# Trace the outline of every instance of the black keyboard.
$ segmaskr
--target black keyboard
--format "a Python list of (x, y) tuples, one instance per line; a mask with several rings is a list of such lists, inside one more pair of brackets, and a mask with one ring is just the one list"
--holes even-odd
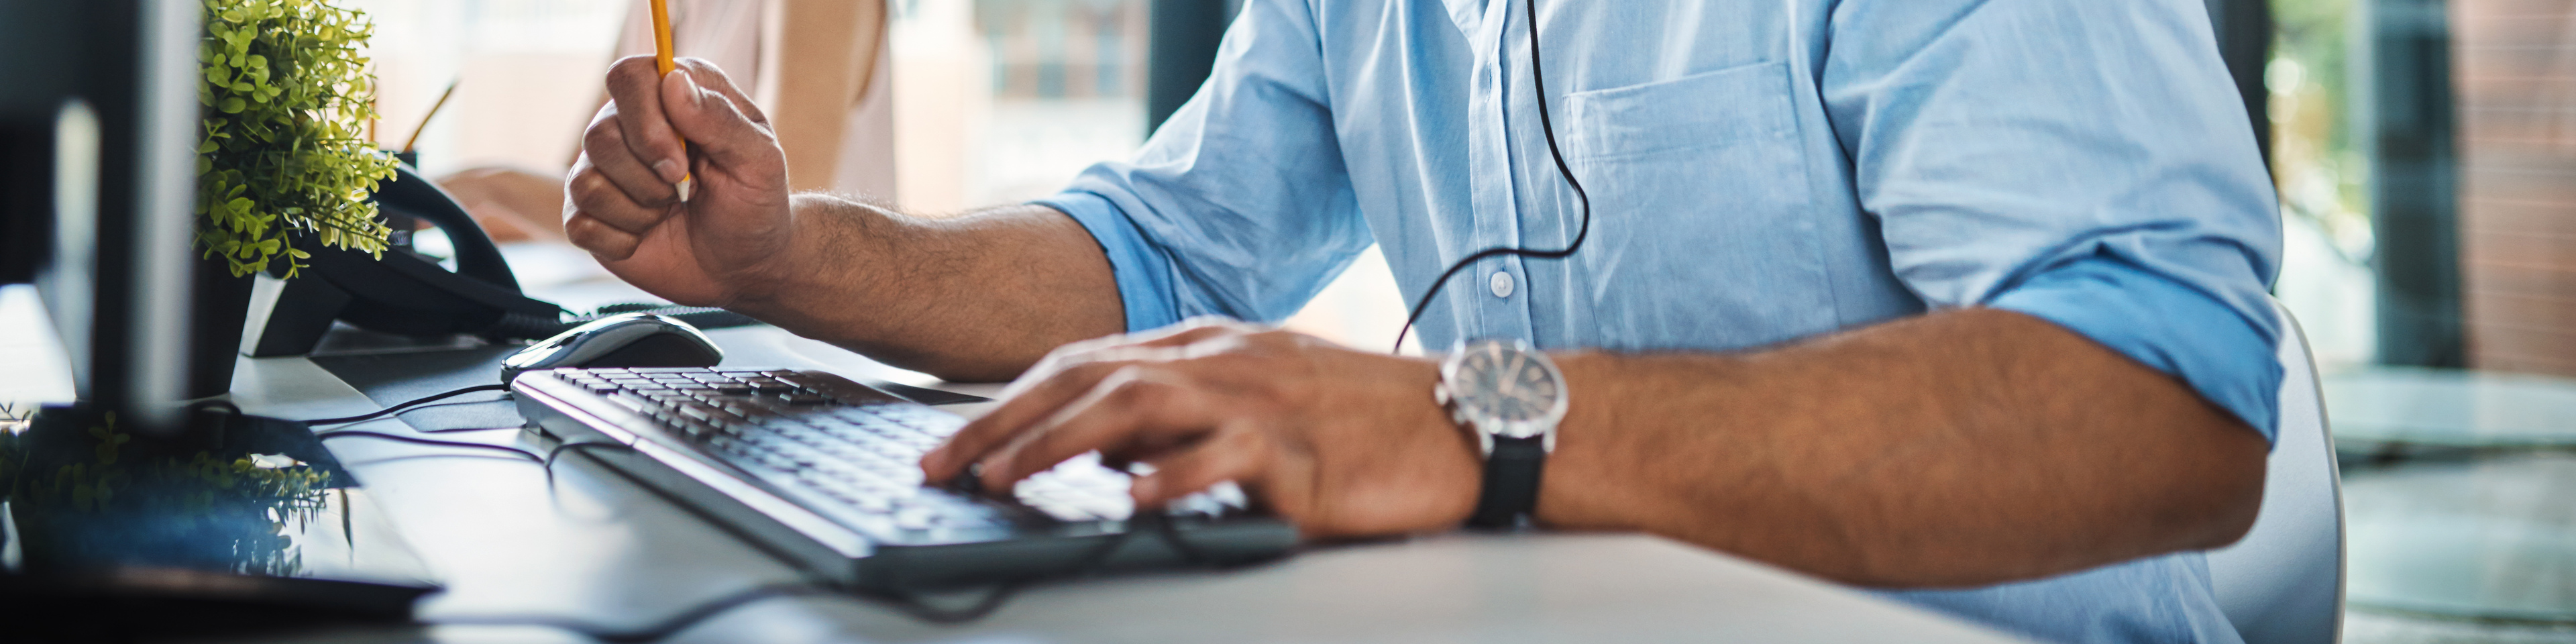
[[(1104, 539), (1126, 531), (1135, 511), (1127, 493), (1130, 474), (1102, 466), (1094, 455), (1078, 458), (1020, 483), (1006, 496), (924, 483), (917, 460), (960, 428), (965, 419), (827, 373), (776, 369), (606, 368), (528, 371), (512, 383), (531, 428), (566, 442), (608, 440), (637, 447), (629, 453), (584, 452), (787, 557), (841, 582), (863, 587), (941, 586), (1065, 572)], [(1128, 539), (1111, 567), (1169, 564), (1212, 553), (1236, 560), (1283, 554), (1295, 541), (1293, 527), (1249, 509), (1240, 489), (1225, 485), (1172, 504), (1159, 517), (1191, 540), (1184, 553), (1149, 539)]]

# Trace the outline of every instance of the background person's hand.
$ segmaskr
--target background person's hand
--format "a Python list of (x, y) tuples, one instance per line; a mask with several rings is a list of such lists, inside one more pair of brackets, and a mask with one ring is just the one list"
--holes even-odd
[[(638, 56), (617, 60), (606, 77), (611, 99), (586, 130), (581, 153), (568, 178), (564, 232), (571, 242), (591, 252), (611, 273), (653, 294), (687, 305), (724, 306), (753, 293), (789, 248), (792, 230), (785, 158), (762, 112), (710, 63), (687, 57), (667, 76), (658, 74), (652, 57)], [(683, 202), (676, 186), (684, 176), (692, 176), (693, 191)]]
[(1352, 350), (1299, 334), (1204, 318), (1161, 331), (1075, 343), (1056, 350), (1005, 391), (1003, 404), (971, 423), (921, 462), (930, 481), (946, 480), (980, 461), (985, 488), (997, 490), (1084, 452), (1099, 450), (1108, 462), (1144, 462), (1156, 471), (1136, 481), (1131, 492), (1140, 507), (1153, 507), (1224, 481), (1236, 481), (1311, 538), (1424, 532), (1452, 528), (1470, 515), (1479, 492), (1482, 466), (1474, 443), (1432, 402), (1438, 367), (1427, 361)]

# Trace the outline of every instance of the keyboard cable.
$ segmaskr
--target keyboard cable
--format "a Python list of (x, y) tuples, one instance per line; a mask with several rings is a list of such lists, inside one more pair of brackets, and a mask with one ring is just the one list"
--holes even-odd
[(808, 583), (784, 583), (759, 586), (703, 602), (650, 625), (633, 629), (618, 629), (576, 619), (543, 615), (458, 616), (426, 620), (427, 625), (488, 626), (527, 626), (557, 629), (616, 644), (638, 644), (662, 640), (721, 614), (766, 599), (802, 596), (854, 596), (868, 599), (922, 621), (944, 625), (969, 623), (987, 618), (1023, 590), (1042, 580), (1086, 577), (1101, 571), (1118, 551), (1140, 533), (1152, 533), (1183, 554), (1185, 562), (1227, 569), (1246, 562), (1229, 562), (1213, 558), (1181, 536), (1168, 517), (1158, 513), (1138, 514), (1128, 525), (1132, 528), (1112, 535), (1088, 552), (1066, 574), (1029, 576), (992, 586), (966, 606), (957, 608), (941, 607), (916, 594), (889, 591), (852, 593), (828, 586)]

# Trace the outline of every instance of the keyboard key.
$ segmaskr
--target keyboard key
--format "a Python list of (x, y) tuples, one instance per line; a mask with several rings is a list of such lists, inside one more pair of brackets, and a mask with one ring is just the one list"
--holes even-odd
[(649, 415), (659, 410), (661, 405), (652, 399), (632, 394), (618, 394), (607, 397), (612, 401), (631, 410)]
[[(667, 436), (680, 436), (705, 454), (751, 470), (786, 476), (780, 482), (803, 491), (805, 502), (838, 505), (842, 511), (882, 516), (901, 529), (943, 531), (1029, 520), (1086, 521), (1126, 518), (1135, 512), (1125, 494), (1130, 476), (1102, 467), (1090, 456), (1037, 475), (1000, 499), (925, 488), (917, 460), (964, 425), (963, 418), (909, 403), (844, 403), (829, 393), (849, 386), (837, 380), (784, 370), (643, 368), (621, 371), (585, 370), (552, 376), (662, 423)], [(1174, 511), (1202, 515), (1223, 511), (1225, 499), (1194, 496), (1174, 504)]]
[(677, 412), (684, 417), (695, 420), (706, 420), (719, 411), (700, 402), (690, 401), (678, 403), (675, 407)]
[(864, 492), (857, 492), (852, 504), (862, 511), (874, 514), (886, 513), (892, 511), (892, 504), (890, 500), (880, 495), (869, 494)]

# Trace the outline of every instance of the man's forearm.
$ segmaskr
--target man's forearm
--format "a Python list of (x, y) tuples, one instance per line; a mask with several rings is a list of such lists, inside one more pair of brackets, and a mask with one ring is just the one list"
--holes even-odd
[(953, 218), (919, 218), (824, 195), (808, 194), (794, 197), (795, 243), (767, 284), (753, 286), (732, 308), (798, 333), (848, 348), (890, 364), (965, 382), (1010, 379), (1059, 344), (1124, 331), (1124, 309), (1105, 256), (1080, 224), (1053, 209), (1030, 205), (995, 208)]
[(1546, 474), (1539, 518), (1558, 527), (1641, 529), (1848, 582), (1884, 586), (1957, 586), (2039, 577), (2152, 554), (2231, 543), (2251, 522), (2259, 505), (2267, 447), (2260, 436), (2173, 379), (2054, 324), (2012, 311), (1972, 309), (1932, 314), (1755, 354), (1634, 356), (1579, 354), (1560, 357), (1574, 399)]

